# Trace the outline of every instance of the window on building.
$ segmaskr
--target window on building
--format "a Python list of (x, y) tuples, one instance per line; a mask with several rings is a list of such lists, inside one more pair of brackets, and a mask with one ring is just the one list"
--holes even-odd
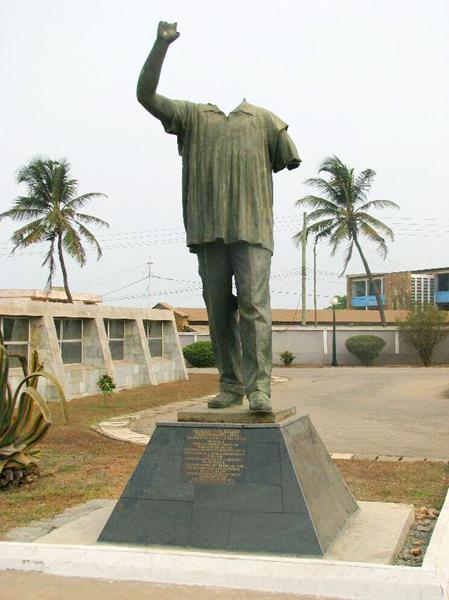
[(149, 348), (150, 354), (153, 357), (162, 357), (164, 352), (163, 335), (164, 328), (163, 321), (156, 321), (144, 320), (144, 326)]
[(449, 291), (449, 273), (445, 273), (443, 274), (439, 274), (438, 277), (438, 291)]
[(83, 331), (83, 324), (82, 319), (62, 318), (55, 318), (55, 325), (61, 353), (62, 361), (65, 364), (75, 364), (82, 363), (83, 353), (82, 343)]
[(366, 296), (366, 280), (360, 280), (358, 281), (353, 281), (352, 284), (352, 297), (357, 297)]
[(104, 322), (107, 336), (109, 341), (109, 345), (111, 356), (113, 360), (124, 360), (125, 320), (105, 319)]
[[(16, 318), (4, 317), (0, 319), (0, 330), (3, 338), (5, 349), (8, 354), (20, 354), (24, 355), (28, 363), (29, 357), (30, 320), (27, 318)], [(16, 358), (11, 358), (9, 363), (10, 367), (20, 367), (20, 361)]]
[(435, 283), (434, 275), (412, 275), (412, 302), (419, 304), (434, 304)]
[(369, 283), (369, 294), (367, 295), (375, 295), (376, 291), (376, 287), (381, 295), (383, 292), (383, 279), (379, 278), (375, 278), (372, 283)]

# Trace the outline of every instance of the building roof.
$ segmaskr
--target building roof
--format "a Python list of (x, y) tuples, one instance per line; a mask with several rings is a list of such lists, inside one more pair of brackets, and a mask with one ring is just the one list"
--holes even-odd
[[(380, 323), (380, 318), (378, 310), (366, 310), (340, 309), (336, 311), (336, 322), (342, 324), (372, 324), (376, 325)], [(301, 321), (301, 311), (293, 309), (272, 309), (272, 317), (273, 325), (287, 325), (292, 323), (299, 324)], [(189, 324), (192, 328), (199, 331), (199, 326), (203, 326), (208, 324), (207, 312), (205, 308), (174, 308), (174, 312), (181, 311), (188, 316)], [(395, 324), (397, 319), (404, 319), (408, 314), (408, 310), (386, 310), (385, 313), (387, 323)], [(317, 311), (317, 321), (321, 324), (331, 324), (333, 321), (333, 313), (331, 309), (321, 309)], [(313, 310), (306, 310), (306, 322), (313, 325), (315, 318), (315, 314)]]
[(170, 310), (174, 312), (178, 315), (182, 317), (188, 317), (188, 314), (182, 311), (182, 309), (176, 308), (167, 303), (163, 302), (160, 302), (153, 306), (154, 309), (159, 309)]
[[(385, 272), (372, 272), (372, 276), (375, 277), (405, 273), (417, 274), (438, 273), (442, 273), (449, 272), (449, 266), (445, 267), (437, 267), (425, 269), (411, 269), (395, 271)], [(362, 273), (354, 274), (346, 274), (347, 279), (358, 278), (367, 278), (366, 272)]]
[[(49, 291), (36, 289), (0, 289), (0, 299), (5, 299), (9, 300), (18, 299), (26, 299), (36, 301), (59, 302), (68, 303), (67, 297), (64, 288), (60, 287), (52, 287)], [(72, 296), (74, 304), (98, 304), (102, 303), (102, 296), (85, 293), (72, 292)]]

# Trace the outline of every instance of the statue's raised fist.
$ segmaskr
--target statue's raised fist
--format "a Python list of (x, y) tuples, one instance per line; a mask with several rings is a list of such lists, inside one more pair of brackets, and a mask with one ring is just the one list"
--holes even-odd
[(165, 40), (169, 44), (176, 40), (181, 34), (177, 31), (177, 23), (171, 23), (160, 21), (158, 27), (158, 38)]

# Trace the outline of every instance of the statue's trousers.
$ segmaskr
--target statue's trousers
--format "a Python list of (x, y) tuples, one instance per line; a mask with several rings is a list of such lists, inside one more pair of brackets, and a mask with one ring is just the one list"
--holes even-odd
[[(207, 307), (210, 333), (220, 377), (220, 390), (241, 394), (248, 394), (257, 390), (270, 394), (270, 388), (272, 364), (272, 324), (269, 287), (271, 252), (261, 246), (242, 242), (225, 244), (218, 241), (197, 246), (195, 250), (198, 256), (199, 271), (203, 284), (203, 296)], [(233, 295), (232, 282), (234, 276), (237, 298)]]

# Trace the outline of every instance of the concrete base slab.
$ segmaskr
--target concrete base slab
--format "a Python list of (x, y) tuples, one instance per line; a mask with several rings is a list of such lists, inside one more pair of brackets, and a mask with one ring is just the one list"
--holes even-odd
[(51, 544), (68, 544), (85, 545), (96, 544), (98, 537), (110, 516), (116, 503), (115, 500), (104, 501), (106, 503), (104, 507), (94, 510), (60, 527), (54, 529), (50, 532), (33, 540), (38, 543)]
[[(402, 504), (371, 502), (359, 502), (360, 511), (348, 525), (343, 533), (330, 548), (322, 559), (337, 561), (352, 561), (382, 564), (392, 564), (401, 549), (414, 518), (413, 507)], [(49, 533), (34, 540), (41, 544), (73, 544), (86, 545), (95, 544), (115, 505), (115, 501), (111, 500), (103, 508), (97, 509), (57, 528)]]
[(328, 550), (325, 556), (326, 560), (339, 560), (355, 562), (366, 562), (380, 564), (393, 564), (404, 543), (414, 519), (414, 510), (413, 506), (402, 504), (375, 502), (359, 502), (360, 511), (347, 526), (343, 532)]
[[(198, 598), (213, 597), (217, 588), (226, 589), (229, 598), (237, 598), (240, 591), (259, 592), (262, 598), (269, 598), (271, 594), (290, 594), (300, 600), (311, 597), (315, 599), (362, 600), (449, 600), (449, 495), (443, 506), (421, 567), (412, 567), (305, 558), (228, 554), (180, 550), (118, 546), (102, 544), (81, 545), (8, 542), (0, 542), (0, 588), (10, 600), (17, 600), (10, 592), (11, 582), (5, 581), (9, 575), (14, 587), (14, 582), (40, 580), (42, 575), (49, 576), (54, 583), (59, 578), (59, 593), (45, 595), (46, 599), (75, 599), (77, 595), (71, 595), (71, 582), (74, 577), (95, 580), (107, 580), (117, 582), (143, 582), (166, 586), (201, 586), (209, 594)], [(87, 581), (83, 598), (102, 598), (95, 590), (90, 594)], [(116, 597), (112, 592), (108, 599), (134, 597), (133, 593)], [(34, 588), (31, 583), (27, 589), (27, 595)], [(124, 589), (132, 590), (127, 584)]]

